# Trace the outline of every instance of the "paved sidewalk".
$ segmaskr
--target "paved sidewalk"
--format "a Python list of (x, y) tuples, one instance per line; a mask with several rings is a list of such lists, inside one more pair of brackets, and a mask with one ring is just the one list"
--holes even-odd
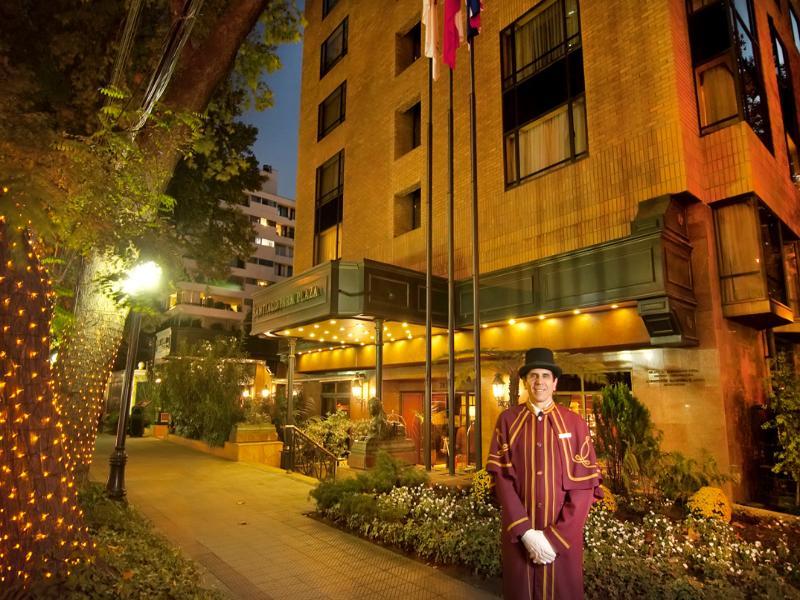
[[(314, 508), (308, 496), (312, 486), (301, 478), (276, 469), (223, 460), (154, 438), (134, 438), (127, 441), (126, 485), (129, 502), (151, 519), (158, 530), (207, 570), (206, 581), (232, 598), (274, 600), (347, 599), (492, 599), (496, 596), (428, 566), (328, 526), (304, 515)], [(108, 458), (113, 448), (114, 438), (103, 434), (98, 440), (91, 478), (104, 483), (108, 475)]]

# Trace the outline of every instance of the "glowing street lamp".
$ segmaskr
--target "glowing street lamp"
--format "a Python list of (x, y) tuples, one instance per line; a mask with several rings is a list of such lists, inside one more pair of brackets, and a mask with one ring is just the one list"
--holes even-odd
[[(110, 468), (109, 477), (106, 488), (108, 497), (117, 500), (124, 499), (126, 492), (124, 483), (125, 467), (127, 460), (127, 455), (125, 451), (125, 443), (131, 399), (133, 378), (141, 321), (141, 313), (131, 308), (131, 317), (129, 338), (122, 392), (120, 402), (120, 413), (118, 421), (115, 449), (109, 459)], [(159, 287), (161, 276), (161, 267), (151, 261), (136, 266), (130, 269), (127, 278), (122, 282), (121, 290), (130, 297), (140, 296), (148, 292), (152, 292)]]

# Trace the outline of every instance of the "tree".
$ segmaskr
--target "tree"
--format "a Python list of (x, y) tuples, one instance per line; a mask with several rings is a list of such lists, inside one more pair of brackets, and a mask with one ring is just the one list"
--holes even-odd
[[(17, 480), (22, 475), (43, 482), (54, 474), (66, 490), (74, 489), (73, 474), (87, 468), (94, 440), (95, 420), (106, 377), (122, 328), (127, 308), (109, 300), (102, 285), (148, 245), (140, 242), (155, 238), (173, 204), (164, 192), (179, 159), (190, 147), (199, 128), (198, 117), (233, 71), (233, 82), (249, 92), (248, 101), (261, 105), (269, 101), (268, 91), (256, 84), (262, 71), (278, 67), (273, 44), (296, 35), (299, 16), (290, 2), (262, 0), (207, 0), (180, 58), (163, 103), (135, 138), (128, 129), (147, 86), (143, 85), (156, 70), (166, 32), (181, 19), (182, 1), (147, 3), (129, 59), (123, 63), (117, 90), (108, 88), (119, 44), (116, 38), (126, 17), (124, 4), (111, 0), (88, 3), (78, 0), (39, 3), (32, 0), (14, 0), (0, 5), (0, 75), (5, 87), (0, 99), (0, 184), (6, 228), (0, 241), (3, 260), (2, 285), (20, 284), (25, 293), (8, 295), (8, 315), (15, 315), (15, 326), (42, 327), (27, 315), (26, 293), (39, 293), (50, 298), (49, 280), (25, 281), (25, 273), (39, 273), (42, 259), (65, 274), (77, 272), (74, 327), (61, 348), (56, 384), (37, 392), (35, 386), (9, 387), (1, 393), (3, 415), (19, 408), (24, 414), (35, 415), (43, 404), (58, 403), (61, 415), (51, 415), (47, 423), (15, 418), (2, 424), (10, 431), (3, 439), (61, 440), (65, 448), (53, 471), (46, 462), (57, 454), (39, 444), (27, 464), (14, 460), (13, 446), (4, 449), (3, 462)], [(84, 531), (69, 502), (48, 505), (52, 498), (25, 498), (2, 495), (3, 518), (23, 513), (49, 515), (40, 526), (17, 528), (4, 520), (0, 546), (5, 577), (15, 581), (64, 572), (85, 550)], [(36, 541), (38, 550), (29, 556), (9, 549), (27, 547)], [(49, 340), (46, 334), (35, 356), (44, 361)], [(28, 254), (25, 244), (32, 235), (40, 252)], [(14, 270), (6, 264), (25, 265), (25, 271)], [(16, 362), (27, 369), (38, 369), (38, 365)], [(95, 90), (107, 88), (105, 97)], [(81, 361), (92, 354), (92, 363)]]
[(242, 387), (247, 381), (247, 369), (240, 341), (235, 338), (218, 338), (212, 341), (206, 341), (189, 350), (190, 356), (176, 357), (168, 361), (159, 371), (161, 382), (160, 398), (163, 408), (171, 413), (176, 432), (180, 435), (194, 439), (201, 439), (213, 446), (222, 446), (229, 436), (233, 425), (243, 419)]
[(787, 474), (795, 483), (795, 504), (800, 506), (800, 379), (789, 357), (784, 353), (780, 353), (771, 363), (770, 378), (771, 388), (769, 398), (769, 410), (772, 417), (763, 427), (776, 429), (779, 448), (775, 455), (775, 464), (772, 472)]
[[(44, 269), (36, 258), (35, 250), (26, 236), (18, 243), (9, 238), (8, 223), (0, 216), (0, 382), (0, 589), (10, 597), (34, 579), (51, 577), (89, 556), (90, 542), (77, 502), (77, 492), (67, 467), (63, 436), (58, 426), (59, 414), (50, 389), (48, 328), (52, 298)], [(13, 255), (10, 250), (13, 243), (22, 244)]]
[(659, 458), (659, 435), (655, 431), (652, 424), (649, 411), (640, 401), (635, 398), (625, 383), (602, 387), (602, 397), (593, 406), (596, 425), (596, 451), (605, 461), (605, 478), (610, 488), (616, 492), (630, 491), (635, 484), (632, 475), (649, 470), (648, 466), (656, 463)]

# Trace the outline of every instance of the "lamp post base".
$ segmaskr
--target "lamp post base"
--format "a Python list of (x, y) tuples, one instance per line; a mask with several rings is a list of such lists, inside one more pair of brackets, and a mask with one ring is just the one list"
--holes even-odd
[(109, 459), (110, 469), (109, 477), (106, 488), (108, 497), (115, 500), (124, 500), (126, 495), (125, 484), (124, 486), (125, 467), (127, 460), (127, 455), (124, 449), (115, 449)]

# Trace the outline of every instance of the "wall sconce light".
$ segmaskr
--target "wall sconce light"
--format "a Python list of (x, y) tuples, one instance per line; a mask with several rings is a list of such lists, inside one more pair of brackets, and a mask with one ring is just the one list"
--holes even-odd
[(244, 398), (246, 399), (250, 397), (250, 390), (248, 389), (243, 389), (241, 394), (242, 398)]
[(506, 398), (506, 385), (501, 374), (496, 372), (492, 385), (492, 389), (493, 395), (498, 404), (502, 408), (508, 408), (508, 401)]
[(363, 373), (358, 373), (351, 383), (351, 393), (354, 398), (362, 399), (365, 386), (365, 382), (366, 378)]
[(263, 388), (261, 391), (261, 397), (266, 400), (267, 399), (269, 398), (270, 394), (270, 390), (267, 388)]

